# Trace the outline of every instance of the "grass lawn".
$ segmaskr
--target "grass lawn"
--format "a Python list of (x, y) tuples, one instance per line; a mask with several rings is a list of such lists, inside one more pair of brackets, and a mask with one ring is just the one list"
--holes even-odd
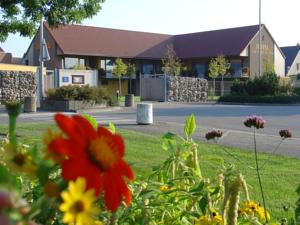
[(218, 101), (220, 98), (220, 96), (213, 96), (209, 95), (211, 96), (207, 96), (207, 100), (210, 101)]
[[(300, 182), (300, 160), (296, 158), (277, 156), (271, 156), (271, 162), (264, 167), (262, 174), (262, 178), (265, 191), (267, 206), (271, 213), (273, 219), (280, 219), (292, 214), (293, 207), (297, 197), (296, 193), (296, 189)], [(255, 171), (254, 170), (254, 156), (252, 152), (238, 149), (239, 148), (225, 148), (236, 156), (239, 160), (234, 159), (222, 150), (221, 146), (212, 144), (200, 143), (199, 156), (201, 163), (201, 168), (204, 175), (213, 179), (223, 164), (228, 165), (232, 162), (245, 176), (249, 186), (250, 194), (251, 198), (260, 201), (260, 195), (258, 191), (258, 185)], [(126, 140), (127, 152), (126, 158), (132, 164), (137, 177), (146, 175), (150, 173), (152, 166), (159, 164), (167, 157), (167, 153), (162, 150), (160, 146), (160, 137), (152, 135), (144, 134), (126, 130), (120, 130)], [(18, 135), (21, 140), (28, 144), (38, 143), (41, 144), (41, 135), (46, 130), (49, 125), (45, 124), (18, 124)], [(259, 158), (263, 163), (270, 155), (261, 153)], [(6, 127), (0, 124), (0, 133), (6, 133)], [(283, 206), (291, 206), (290, 212), (283, 212)]]
[[(134, 96), (134, 101), (135, 103), (140, 102), (140, 96)], [(125, 96), (121, 96), (120, 98), (120, 102), (125, 102)]]

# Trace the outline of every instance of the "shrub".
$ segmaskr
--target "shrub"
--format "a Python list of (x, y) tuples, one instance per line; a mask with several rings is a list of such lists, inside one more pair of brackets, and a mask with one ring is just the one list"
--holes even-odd
[(293, 89), (293, 93), (296, 95), (300, 95), (300, 87), (297, 87)]
[(105, 88), (99, 87), (90, 87), (89, 85), (81, 86), (74, 86), (70, 85), (68, 86), (63, 86), (56, 89), (51, 89), (47, 91), (47, 99), (50, 100), (89, 100), (98, 101), (107, 97), (107, 93)]
[(243, 94), (245, 91), (245, 83), (239, 80), (240, 79), (236, 79), (233, 81), (233, 85), (231, 87), (231, 93), (234, 94)]
[(231, 94), (247, 94), (253, 96), (274, 95), (278, 94), (281, 91), (287, 90), (283, 86), (281, 89), (280, 82), (280, 78), (274, 73), (266, 73), (259, 77), (255, 77), (254, 79), (250, 79), (245, 83), (240, 82), (242, 81), (235, 80), (231, 89)]
[(245, 103), (272, 103), (287, 104), (300, 103), (300, 96), (298, 95), (283, 95), (285, 94), (278, 95), (274, 95), (256, 96), (243, 94), (239, 95), (237, 95), (231, 94), (233, 95), (222, 96), (219, 100), (219, 102), (226, 102)]
[(109, 98), (108, 96), (108, 100), (107, 104), (110, 106), (119, 106), (119, 98), (118, 100), (117, 96), (110, 96)]

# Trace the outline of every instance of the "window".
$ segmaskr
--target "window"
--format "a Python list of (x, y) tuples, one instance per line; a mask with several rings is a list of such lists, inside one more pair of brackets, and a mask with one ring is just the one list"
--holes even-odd
[(105, 62), (105, 68), (106, 74), (112, 74), (112, 73), (114, 66), (115, 61), (112, 59), (106, 59)]
[(300, 69), (300, 63), (297, 63), (296, 66), (298, 72)]
[(231, 75), (235, 77), (239, 77), (242, 76), (242, 69), (241, 62), (233, 61), (231, 61), (230, 65), (230, 69)]
[(202, 78), (204, 78), (206, 70), (206, 67), (204, 63), (198, 63), (194, 65), (195, 70), (197, 75), (197, 77)]
[(154, 68), (153, 64), (148, 63), (144, 63), (142, 66), (142, 73), (145, 74), (154, 74)]
[(77, 66), (79, 65), (81, 66), (85, 66), (85, 59), (81, 58), (77, 58), (68, 57), (64, 58), (63, 67), (65, 69), (72, 69)]

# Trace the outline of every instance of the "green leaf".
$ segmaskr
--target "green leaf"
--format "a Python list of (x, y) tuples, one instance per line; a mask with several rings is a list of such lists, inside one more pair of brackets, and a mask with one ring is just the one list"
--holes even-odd
[(50, 165), (49, 165), (45, 163), (46, 164), (41, 164), (38, 169), (37, 174), (38, 179), (40, 184), (43, 185), (45, 185), (48, 180), (50, 172), (51, 172), (51, 168)]
[(98, 128), (98, 124), (97, 120), (93, 117), (87, 114), (83, 114), (82, 116), (91, 124), (93, 128), (97, 129)]
[(7, 168), (0, 164), (0, 184), (7, 183), (9, 182), (10, 178), (11, 175), (7, 169)]
[(203, 215), (204, 214), (205, 216), (206, 212), (208, 205), (208, 199), (205, 197), (203, 197), (199, 202), (199, 207), (201, 210)]
[(115, 125), (111, 122), (109, 124), (109, 129), (114, 135), (116, 133), (116, 129)]
[(184, 128), (184, 132), (186, 136), (187, 137), (191, 137), (194, 133), (196, 129), (196, 122), (194, 114), (192, 113), (186, 120), (185, 126)]

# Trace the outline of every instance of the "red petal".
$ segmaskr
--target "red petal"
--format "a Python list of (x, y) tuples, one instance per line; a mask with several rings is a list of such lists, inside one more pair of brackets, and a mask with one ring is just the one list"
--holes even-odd
[(130, 204), (131, 200), (131, 193), (121, 174), (119, 174), (117, 178), (116, 176), (115, 182), (118, 187), (119, 194), (120, 192), (125, 198), (125, 202), (128, 206)]
[(86, 147), (87, 142), (88, 141), (83, 138), (82, 133), (79, 133), (80, 129), (78, 129), (78, 125), (74, 119), (68, 116), (59, 113), (55, 115), (55, 118), (56, 122), (62, 131), (75, 143), (76, 143), (77, 147), (81, 147), (82, 148)]
[(124, 155), (125, 149), (125, 145), (122, 137), (119, 135), (112, 134), (109, 130), (103, 127), (98, 127), (98, 131), (97, 132), (99, 137), (102, 137), (106, 139), (106, 143), (110, 145), (111, 150), (117, 152), (120, 157), (122, 158)]
[(59, 154), (61, 155), (68, 156), (70, 157), (74, 151), (75, 150), (68, 140), (67, 140), (63, 138), (55, 138), (49, 145), (49, 150)]
[(101, 175), (99, 169), (88, 161), (88, 159), (78, 158), (70, 158), (72, 159), (65, 160), (62, 164), (62, 177), (66, 180), (75, 180), (79, 177), (82, 177), (86, 179), (87, 185), (87, 189), (94, 189), (95, 191), (95, 195), (98, 196), (99, 194), (103, 189), (103, 182), (100, 180), (102, 179), (100, 175)]
[(115, 182), (115, 179), (117, 179), (114, 174), (112, 170), (105, 172), (103, 176), (104, 188), (104, 196), (106, 207), (113, 212), (117, 210), (117, 209), (121, 203), (122, 197), (121, 193), (118, 190), (118, 188)]
[(134, 173), (130, 166), (123, 160), (120, 160), (116, 166), (115, 168), (124, 176), (126, 176), (129, 180), (133, 180), (134, 178)]
[(74, 115), (73, 117), (74, 121), (78, 124), (78, 126), (80, 129), (81, 130), (77, 132), (79, 132), (83, 135), (88, 139), (93, 139), (97, 137), (96, 131), (95, 130), (90, 123), (90, 122), (83, 117), (79, 115)]

